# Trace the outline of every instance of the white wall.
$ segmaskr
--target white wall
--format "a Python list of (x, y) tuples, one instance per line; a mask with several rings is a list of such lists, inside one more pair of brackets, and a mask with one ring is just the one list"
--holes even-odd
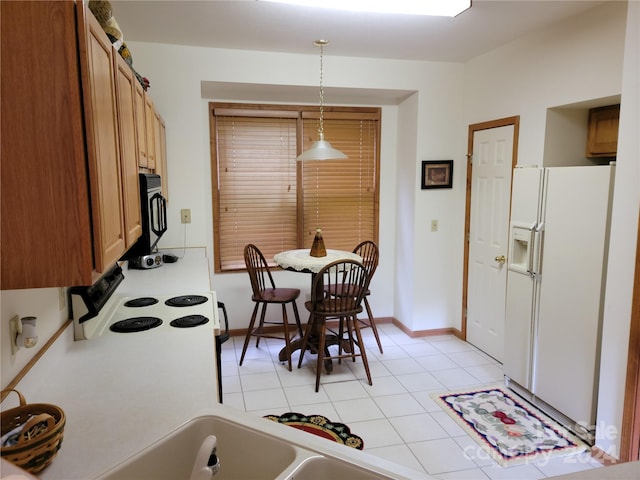
[[(21, 369), (25, 367), (34, 356), (66, 321), (68, 316), (66, 306), (66, 289), (52, 288), (43, 288), (39, 289), (11, 290), (0, 290), (0, 363), (1, 367), (0, 378), (3, 389), (16, 375)], [(21, 348), (13, 355), (11, 349), (10, 320), (16, 315), (21, 318), (27, 316), (37, 316), (36, 329), (38, 336), (38, 343), (32, 348)]]
[[(640, 206), (640, 141), (638, 135), (640, 131), (640, 1), (630, 1), (628, 10), (627, 29), (622, 86), (622, 97), (617, 164), (611, 231), (601, 359), (598, 416), (598, 434), (597, 445), (617, 458), (620, 447), (619, 433), (621, 428), (630, 323), (634, 269), (640, 267), (640, 259), (635, 257)], [(613, 426), (615, 430), (608, 430), (606, 426)]]
[(394, 311), (396, 318), (405, 319), (405, 324), (408, 328), (413, 329), (413, 322), (408, 320), (412, 318), (412, 307), (414, 303), (415, 293), (413, 286), (418, 266), (413, 260), (416, 242), (415, 234), (416, 188), (402, 188), (407, 185), (415, 185), (419, 182), (419, 178), (416, 174), (416, 166), (411, 160), (417, 158), (416, 142), (412, 141), (418, 134), (417, 122), (418, 112), (418, 96), (417, 92), (404, 102), (399, 108), (398, 138), (397, 147), (397, 158), (409, 160), (397, 162), (396, 173), (396, 182), (394, 186), (396, 193), (395, 256), (394, 260), (396, 276), (393, 286), (396, 302)]
[[(545, 130), (548, 108), (622, 94), (622, 108), (618, 160), (616, 175), (602, 353), (601, 383), (598, 411), (598, 446), (616, 457), (620, 436), (604, 435), (604, 427), (609, 426), (620, 432), (626, 362), (633, 272), (638, 214), (640, 156), (638, 150), (638, 67), (639, 41), (638, 2), (630, 2), (630, 19), (626, 21), (627, 4), (623, 2), (611, 2), (549, 29), (520, 39), (467, 63), (465, 71), (465, 112), (469, 124), (520, 114), (519, 164), (542, 164), (545, 144)], [(625, 25), (629, 31), (625, 48)]]
[(541, 164), (544, 157), (545, 127), (548, 108), (581, 102), (592, 99), (620, 94), (625, 30), (624, 26), (626, 7), (625, 2), (611, 2), (541, 32), (527, 36), (468, 62), (465, 71), (465, 111), (468, 123), (474, 123), (516, 115), (520, 115), (520, 129), (518, 159), (519, 164)]
[[(464, 216), (463, 198), (464, 171), (454, 169), (454, 190), (433, 192), (420, 191), (419, 172), (421, 159), (453, 159), (461, 165), (465, 146), (461, 95), (463, 65), (459, 64), (412, 62), (335, 57), (326, 52), (324, 68), (325, 102), (331, 104), (331, 88), (416, 91), (405, 103), (418, 102), (413, 108), (383, 104), (382, 117), (380, 209), (380, 263), (372, 287), (376, 294), (371, 301), (375, 316), (395, 316), (415, 330), (453, 326), (459, 327), (459, 304), (461, 276), (461, 235)], [(168, 178), (169, 182), (169, 232), (161, 239), (160, 247), (181, 246), (185, 229), (178, 223), (180, 208), (192, 209), (192, 222), (187, 228), (187, 245), (205, 245), (213, 259), (208, 108), (208, 101), (234, 101), (230, 97), (201, 98), (201, 82), (235, 82), (254, 85), (248, 87), (255, 93), (255, 100), (246, 91), (243, 95), (244, 101), (261, 101), (260, 86), (287, 85), (317, 88), (318, 56), (223, 50), (142, 43), (130, 43), (136, 69), (151, 80), (150, 92), (167, 125)], [(247, 327), (251, 311), (250, 287), (245, 273), (213, 274), (212, 285), (229, 309), (234, 328)], [(309, 289), (309, 276), (289, 272), (278, 272), (275, 277), (279, 285)], [(399, 282), (401, 292), (417, 292), (415, 304), (401, 305), (394, 300), (394, 281)], [(440, 231), (435, 234), (426, 231), (431, 218), (440, 219)], [(395, 248), (398, 238), (407, 239), (420, 248)], [(407, 195), (407, 204), (398, 205), (398, 190)], [(426, 262), (433, 266), (427, 269), (418, 267), (412, 275), (408, 274), (413, 265), (422, 265)], [(399, 254), (408, 269), (396, 269)], [(408, 219), (396, 233), (397, 217)], [(420, 222), (415, 224), (415, 212), (419, 212)], [(302, 98), (291, 102), (306, 103)]]

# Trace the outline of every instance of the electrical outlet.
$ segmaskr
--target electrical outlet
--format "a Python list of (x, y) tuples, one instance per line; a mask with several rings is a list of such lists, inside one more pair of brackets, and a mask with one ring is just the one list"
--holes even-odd
[(431, 232), (437, 232), (438, 230), (438, 221), (437, 219), (433, 219), (432, 221), (431, 219)]
[(190, 209), (181, 209), (181, 223), (183, 224), (187, 224), (191, 223), (191, 213)]

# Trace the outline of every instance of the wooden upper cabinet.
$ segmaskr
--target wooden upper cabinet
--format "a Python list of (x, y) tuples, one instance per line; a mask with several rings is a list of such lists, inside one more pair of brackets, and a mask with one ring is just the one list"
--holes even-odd
[(31, 2), (2, 0), (0, 6), (1, 49), (12, 54), (1, 56), (1, 121), (2, 150), (0, 155), (1, 235), (1, 289), (41, 288), (92, 284), (117, 261), (141, 233), (141, 215), (137, 172), (138, 154), (134, 86), (137, 82), (130, 69), (117, 53), (85, 2), (69, 0)]
[(128, 66), (116, 51), (84, 1), (77, 0), (41, 1), (1, 0), (0, 5), (1, 50), (12, 54), (0, 56), (1, 120), (0, 186), (1, 290), (92, 284), (119, 259), (141, 234), (141, 216), (138, 173), (141, 151), (155, 150), (153, 110), (147, 124), (145, 107), (153, 105)]
[(617, 148), (619, 121), (620, 104), (591, 109), (589, 113), (588, 134), (586, 152), (586, 157), (615, 157), (617, 154)]
[(32, 2), (2, 0), (0, 4), (1, 49), (4, 54), (0, 56), (1, 120), (0, 188), (1, 222), (1, 290), (90, 284), (92, 280), (93, 262), (90, 201), (88, 187), (83, 114), (74, 1)]
[(156, 168), (155, 135), (155, 111), (153, 102), (150, 96), (145, 93), (144, 97), (145, 101), (145, 122), (147, 157), (147, 168), (153, 170)]
[(164, 121), (160, 114), (156, 111), (154, 116), (155, 118), (155, 126), (154, 130), (155, 138), (156, 164), (155, 173), (162, 177), (162, 195), (167, 201), (169, 200), (168, 193), (167, 163), (166, 144), (166, 129)]
[(115, 64), (117, 104), (120, 147), (121, 170), (123, 198), (124, 202), (125, 242), (127, 248), (131, 247), (140, 236), (142, 232), (141, 212), (138, 170), (138, 143), (136, 127), (135, 96), (135, 84), (139, 83), (132, 70), (120, 55), (116, 53), (113, 56)]
[(85, 121), (87, 128), (87, 154), (90, 177), (93, 223), (95, 265), (97, 272), (103, 272), (117, 261), (125, 251), (124, 208), (118, 133), (118, 122), (116, 100), (114, 62), (112, 57), (115, 51), (104, 31), (84, 3), (78, 5), (79, 32), (86, 28), (86, 35), (79, 34), (80, 60), (82, 76), (85, 112)]
[(138, 151), (138, 165), (144, 168), (148, 168), (147, 147), (145, 113), (145, 93), (140, 83), (136, 81), (134, 88), (135, 114)]

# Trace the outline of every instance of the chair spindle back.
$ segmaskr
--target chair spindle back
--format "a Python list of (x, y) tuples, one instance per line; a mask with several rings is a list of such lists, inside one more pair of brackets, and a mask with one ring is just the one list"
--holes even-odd
[(261, 298), (265, 289), (270, 288), (275, 288), (275, 284), (270, 270), (264, 256), (257, 246), (253, 244), (249, 244), (245, 246), (244, 253), (245, 262), (248, 273), (250, 277), (251, 284), (254, 297)]
[[(367, 270), (363, 264), (354, 260), (339, 260), (326, 265), (314, 278), (312, 292), (326, 292), (322, 295), (312, 295), (312, 310), (326, 316), (344, 316), (358, 313), (361, 309), (361, 304), (367, 289), (369, 276)], [(350, 290), (350, 295), (333, 296), (327, 293), (337, 289), (342, 291), (346, 289)]]

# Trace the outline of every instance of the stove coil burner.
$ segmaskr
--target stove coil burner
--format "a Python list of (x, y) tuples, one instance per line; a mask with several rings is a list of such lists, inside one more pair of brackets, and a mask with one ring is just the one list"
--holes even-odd
[(203, 325), (209, 322), (208, 318), (202, 315), (190, 315), (182, 317), (173, 320), (169, 323), (172, 327), (183, 328), (189, 328), (198, 326)]
[(208, 301), (207, 297), (199, 295), (186, 295), (184, 296), (179, 296), (171, 298), (165, 301), (165, 305), (176, 307), (185, 307), (202, 304)]
[(163, 323), (161, 319), (154, 317), (132, 317), (114, 323), (109, 327), (111, 331), (119, 333), (128, 333), (144, 331), (158, 327)]
[(139, 298), (131, 299), (124, 303), (124, 307), (144, 307), (153, 305), (158, 303), (158, 299), (151, 297), (141, 297)]

